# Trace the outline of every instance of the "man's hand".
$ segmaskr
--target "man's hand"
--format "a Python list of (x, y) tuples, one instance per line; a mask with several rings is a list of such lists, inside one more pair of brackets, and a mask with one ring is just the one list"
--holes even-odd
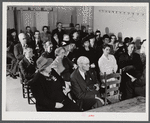
[(97, 88), (94, 90), (98, 91), (100, 89), (99, 84), (95, 84), (93, 85)]
[(57, 102), (56, 101), (55, 108), (62, 108), (64, 105), (61, 103)]
[(99, 100), (104, 106), (104, 103), (103, 98), (102, 100), (99, 96), (98, 98), (96, 94), (95, 97), (95, 99)]

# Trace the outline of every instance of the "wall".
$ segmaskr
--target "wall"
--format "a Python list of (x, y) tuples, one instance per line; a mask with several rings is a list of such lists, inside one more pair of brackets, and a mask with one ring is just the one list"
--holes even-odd
[[(95, 6), (94, 9), (94, 30), (99, 29), (101, 30), (102, 35), (108, 33), (113, 33), (117, 36), (121, 37), (121, 35), (123, 40), (125, 36), (126, 37), (132, 37), (135, 39), (137, 38), (146, 39), (146, 15), (142, 15), (142, 14), (137, 15), (137, 13), (146, 13), (146, 8), (144, 7), (136, 7), (130, 6), (132, 7), (126, 6)], [(110, 10), (110, 14), (109, 11), (102, 11), (103, 10)], [(132, 12), (134, 13), (133, 18), (132, 16)], [(101, 11), (99, 11), (100, 9)], [(116, 12), (117, 10), (117, 14)]]
[(93, 27), (93, 22), (94, 8), (93, 6), (78, 6), (76, 7), (77, 9), (77, 23), (79, 23), (81, 25), (86, 25), (84, 26), (89, 25), (91, 27)]

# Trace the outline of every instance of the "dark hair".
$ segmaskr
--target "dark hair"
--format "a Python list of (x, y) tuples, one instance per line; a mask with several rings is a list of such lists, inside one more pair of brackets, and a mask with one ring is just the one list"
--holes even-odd
[(48, 28), (46, 29), (49, 30), (48, 26), (43, 26), (42, 31), (44, 31), (44, 28)]
[(41, 32), (39, 30), (35, 30), (34, 32), (34, 36), (36, 32), (40, 32), (39, 33)]
[(96, 34), (97, 33), (101, 33), (101, 31), (100, 30), (96, 30), (95, 33)]
[(135, 45), (135, 42), (129, 42), (128, 46), (127, 47), (129, 47), (129, 45), (133, 45), (131, 44)]
[(80, 24), (76, 24), (75, 23), (75, 27), (78, 25), (80, 26)]
[(107, 47), (111, 48), (112, 47), (108, 44), (103, 44), (103, 49), (105, 49)]
[(10, 29), (10, 34), (12, 34), (14, 32), (18, 33), (17, 32), (17, 30), (13, 28), (14, 29)]
[(116, 35), (112, 34), (111, 36), (110, 34), (110, 40), (112, 36), (114, 36), (116, 40)]
[(28, 28), (32, 28), (30, 26), (26, 26), (26, 30)]
[(63, 24), (61, 22), (57, 22), (56, 25), (57, 26), (59, 24)]
[(108, 38), (110, 37), (106, 34), (104, 34), (103, 37), (103, 39)]
[(69, 24), (70, 27), (74, 27), (74, 24), (72, 23)]

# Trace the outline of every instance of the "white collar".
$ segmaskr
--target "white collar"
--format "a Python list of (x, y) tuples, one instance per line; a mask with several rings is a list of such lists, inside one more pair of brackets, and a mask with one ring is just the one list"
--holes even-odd
[(83, 78), (84, 80), (85, 78), (85, 73), (79, 69), (78, 69), (80, 73)]

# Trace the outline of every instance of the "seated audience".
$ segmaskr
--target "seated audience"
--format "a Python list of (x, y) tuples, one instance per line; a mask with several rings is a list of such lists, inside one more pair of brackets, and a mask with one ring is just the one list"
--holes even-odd
[(142, 70), (142, 64), (141, 60), (140, 55), (134, 52), (135, 44), (136, 43), (133, 42), (129, 43), (127, 47), (127, 51), (124, 53), (119, 57), (119, 61), (118, 63), (119, 69), (122, 69), (122, 80), (120, 89), (122, 93), (122, 100), (131, 98), (135, 96), (134, 93), (133, 83), (131, 82), (131, 78), (127, 75), (131, 75), (135, 77), (135, 78), (139, 78), (137, 77), (141, 76)]
[(63, 89), (65, 85), (64, 81), (63, 80), (55, 71), (56, 70), (51, 69), (51, 64), (53, 60), (50, 58), (43, 58), (45, 57), (38, 59), (37, 63), (38, 71), (35, 75), (32, 82), (30, 84), (32, 93), (36, 100), (36, 110), (39, 111), (70, 111), (68, 112), (75, 111), (80, 111), (78, 106), (74, 103), (63, 93)]
[(42, 31), (43, 31), (40, 36), (41, 37), (42, 43), (43, 43), (48, 40), (51, 40), (51, 33), (50, 35), (48, 26), (43, 26)]
[(34, 56), (32, 48), (27, 48), (24, 50), (24, 54), (25, 56), (19, 63), (19, 67), (22, 74), (25, 79), (28, 80), (32, 79), (35, 73), (36, 69), (36, 63), (33, 56)]
[(103, 101), (100, 97), (99, 82), (97, 79), (96, 73), (90, 69), (90, 62), (88, 58), (84, 56), (80, 56), (77, 61), (78, 67), (71, 75), (71, 80), (72, 90), (75, 96), (79, 102), (80, 106), (84, 111), (87, 110), (92, 109), (90, 108), (95, 108), (99, 107), (103, 105)]

